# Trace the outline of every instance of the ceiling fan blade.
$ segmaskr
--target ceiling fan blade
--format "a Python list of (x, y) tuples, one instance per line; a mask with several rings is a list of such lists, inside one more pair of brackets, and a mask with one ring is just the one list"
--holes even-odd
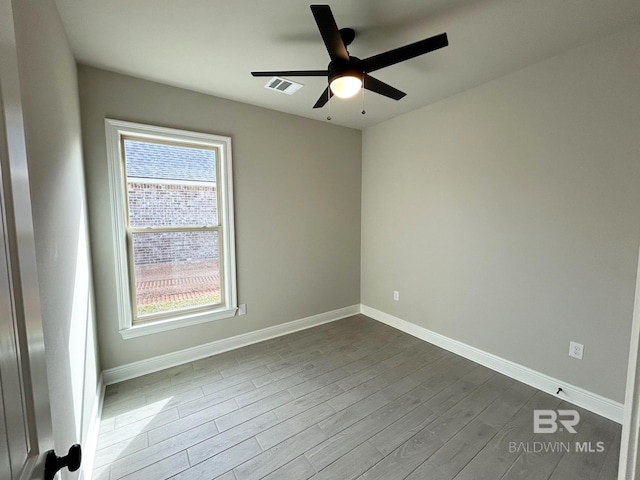
[(325, 45), (332, 61), (338, 60), (348, 62), (349, 56), (340, 34), (329, 5), (311, 5), (310, 7)]
[(321, 108), (328, 102), (329, 98), (333, 96), (333, 92), (331, 91), (329, 87), (327, 87), (318, 99), (316, 103), (314, 104), (313, 108)]
[(293, 70), (291, 71), (271, 71), (251, 72), (252, 76), (257, 77), (262, 77), (285, 76), (328, 76), (328, 70)]
[(430, 52), (445, 47), (449, 45), (446, 32), (402, 47), (400, 47), (365, 59), (361, 61), (364, 71), (368, 73)]
[(395, 100), (399, 100), (407, 94), (373, 77), (365, 73), (363, 80), (363, 84), (364, 88), (371, 91), (387, 97), (391, 98)]

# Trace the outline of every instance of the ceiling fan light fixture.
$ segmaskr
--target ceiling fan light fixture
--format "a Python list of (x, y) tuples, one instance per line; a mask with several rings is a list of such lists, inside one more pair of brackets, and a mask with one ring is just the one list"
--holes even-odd
[(330, 87), (333, 94), (340, 98), (350, 98), (357, 94), (362, 87), (362, 78), (352, 73), (348, 73), (337, 77), (331, 80)]

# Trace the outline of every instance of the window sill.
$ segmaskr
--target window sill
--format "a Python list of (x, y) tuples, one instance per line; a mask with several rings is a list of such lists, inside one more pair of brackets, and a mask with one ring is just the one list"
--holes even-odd
[(235, 316), (238, 308), (228, 308), (230, 309), (219, 310), (212, 312), (207, 312), (187, 315), (131, 326), (120, 330), (121, 336), (125, 339), (133, 338), (190, 326), (228, 318)]

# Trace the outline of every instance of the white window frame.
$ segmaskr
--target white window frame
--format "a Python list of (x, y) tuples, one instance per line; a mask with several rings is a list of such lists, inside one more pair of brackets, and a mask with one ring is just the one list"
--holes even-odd
[[(111, 216), (116, 276), (116, 299), (119, 321), (119, 333), (126, 339), (232, 317), (237, 313), (237, 301), (233, 196), (231, 138), (227, 137), (110, 119), (106, 118), (105, 125), (111, 206)], [(178, 143), (194, 146), (213, 147), (217, 149), (220, 157), (215, 159), (219, 166), (220, 175), (217, 180), (220, 202), (218, 206), (219, 223), (222, 228), (222, 234), (219, 240), (222, 255), (221, 276), (222, 306), (204, 311), (187, 312), (134, 324), (130, 288), (129, 258), (127, 244), (127, 211), (125, 187), (126, 183), (122, 146), (122, 137), (134, 137), (143, 140)]]

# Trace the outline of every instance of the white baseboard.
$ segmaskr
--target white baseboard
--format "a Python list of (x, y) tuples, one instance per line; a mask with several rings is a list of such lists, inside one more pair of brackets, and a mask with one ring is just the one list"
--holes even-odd
[(360, 304), (350, 306), (278, 325), (228, 338), (187, 349), (113, 368), (104, 370), (102, 374), (105, 385), (109, 385), (203, 358), (263, 341), (338, 320), (360, 313)]
[(82, 463), (79, 480), (91, 480), (92, 476), (94, 461), (97, 449), (98, 438), (106, 385), (105, 385), (102, 373), (99, 375), (96, 390), (96, 396), (92, 410), (87, 436), (84, 440), (82, 446)]
[(588, 391), (534, 370), (437, 333), (420, 326), (365, 305), (361, 305), (361, 313), (371, 318), (480, 364), (528, 385), (555, 396), (558, 387), (562, 387), (563, 392), (559, 395), (565, 400), (609, 419), (618, 423), (622, 423), (623, 419), (624, 406), (620, 403)]

